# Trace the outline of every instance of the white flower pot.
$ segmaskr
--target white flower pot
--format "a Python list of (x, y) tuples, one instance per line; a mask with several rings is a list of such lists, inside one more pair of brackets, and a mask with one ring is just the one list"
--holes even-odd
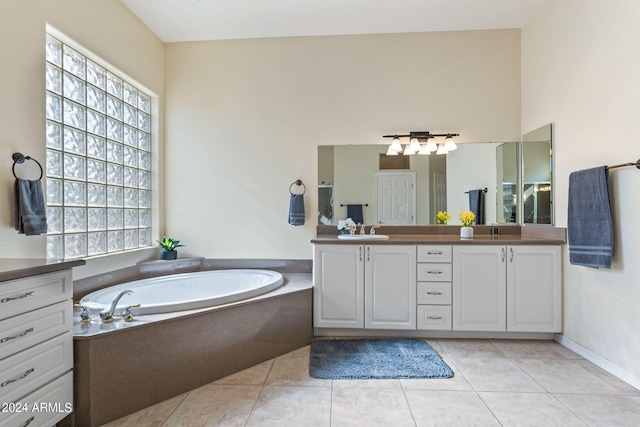
[(463, 239), (472, 239), (473, 237), (473, 231), (474, 233), (473, 227), (466, 227), (464, 226), (460, 228), (460, 238)]

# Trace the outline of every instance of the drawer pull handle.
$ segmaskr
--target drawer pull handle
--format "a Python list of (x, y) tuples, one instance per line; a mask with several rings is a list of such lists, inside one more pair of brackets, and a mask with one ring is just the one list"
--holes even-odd
[(439, 271), (434, 270), (430, 271), (427, 271), (427, 274), (443, 274), (443, 271)]
[(441, 255), (444, 253), (441, 251), (428, 251), (427, 254), (430, 255)]
[(35, 291), (32, 291), (25, 294), (18, 296), (14, 297), (10, 297), (4, 298), (1, 300), (0, 299), (0, 303), (3, 303), (15, 300), (27, 298), (27, 297), (32, 296), (35, 294)]
[(427, 295), (441, 295), (444, 293), (440, 292), (429, 291), (428, 290)]
[(427, 319), (432, 320), (441, 320), (444, 318), (441, 316), (428, 316)]
[(26, 427), (30, 425), (32, 421), (33, 422), (35, 420), (35, 416), (31, 416), (22, 426), (22, 427)]
[(4, 387), (14, 382), (21, 380), (25, 378), (29, 375), (34, 372), (35, 368), (30, 368), (30, 369), (26, 371), (22, 374), (15, 378), (6, 381), (1, 384), (0, 383), (0, 388)]
[(13, 339), (23, 337), (28, 334), (32, 332), (34, 332), (34, 328), (30, 328), (26, 330), (18, 335), (14, 336), (6, 337), (1, 339), (0, 342), (0, 343), (4, 343)]

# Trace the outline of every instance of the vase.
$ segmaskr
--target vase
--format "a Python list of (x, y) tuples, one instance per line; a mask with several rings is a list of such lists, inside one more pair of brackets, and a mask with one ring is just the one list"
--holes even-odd
[(161, 254), (161, 260), (173, 260), (177, 259), (177, 251), (175, 250), (171, 251), (162, 251)]
[(464, 226), (460, 228), (460, 238), (463, 239), (472, 239), (473, 237), (473, 231), (474, 233), (473, 227), (465, 226)]

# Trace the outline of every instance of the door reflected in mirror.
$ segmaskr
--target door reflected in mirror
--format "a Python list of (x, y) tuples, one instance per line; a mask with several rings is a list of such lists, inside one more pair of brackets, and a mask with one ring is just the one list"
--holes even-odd
[(522, 211), (523, 217), (521, 221), (525, 224), (531, 224), (554, 225), (553, 195), (553, 169), (552, 165), (553, 139), (553, 132), (552, 125), (548, 124), (524, 135), (522, 143)]

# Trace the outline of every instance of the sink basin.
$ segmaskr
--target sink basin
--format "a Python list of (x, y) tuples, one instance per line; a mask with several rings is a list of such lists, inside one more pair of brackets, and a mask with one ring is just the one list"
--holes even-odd
[(377, 235), (367, 235), (369, 234), (361, 235), (357, 234), (351, 235), (344, 234), (342, 235), (337, 235), (338, 239), (345, 240), (385, 240), (390, 239), (388, 235), (375, 234)]

